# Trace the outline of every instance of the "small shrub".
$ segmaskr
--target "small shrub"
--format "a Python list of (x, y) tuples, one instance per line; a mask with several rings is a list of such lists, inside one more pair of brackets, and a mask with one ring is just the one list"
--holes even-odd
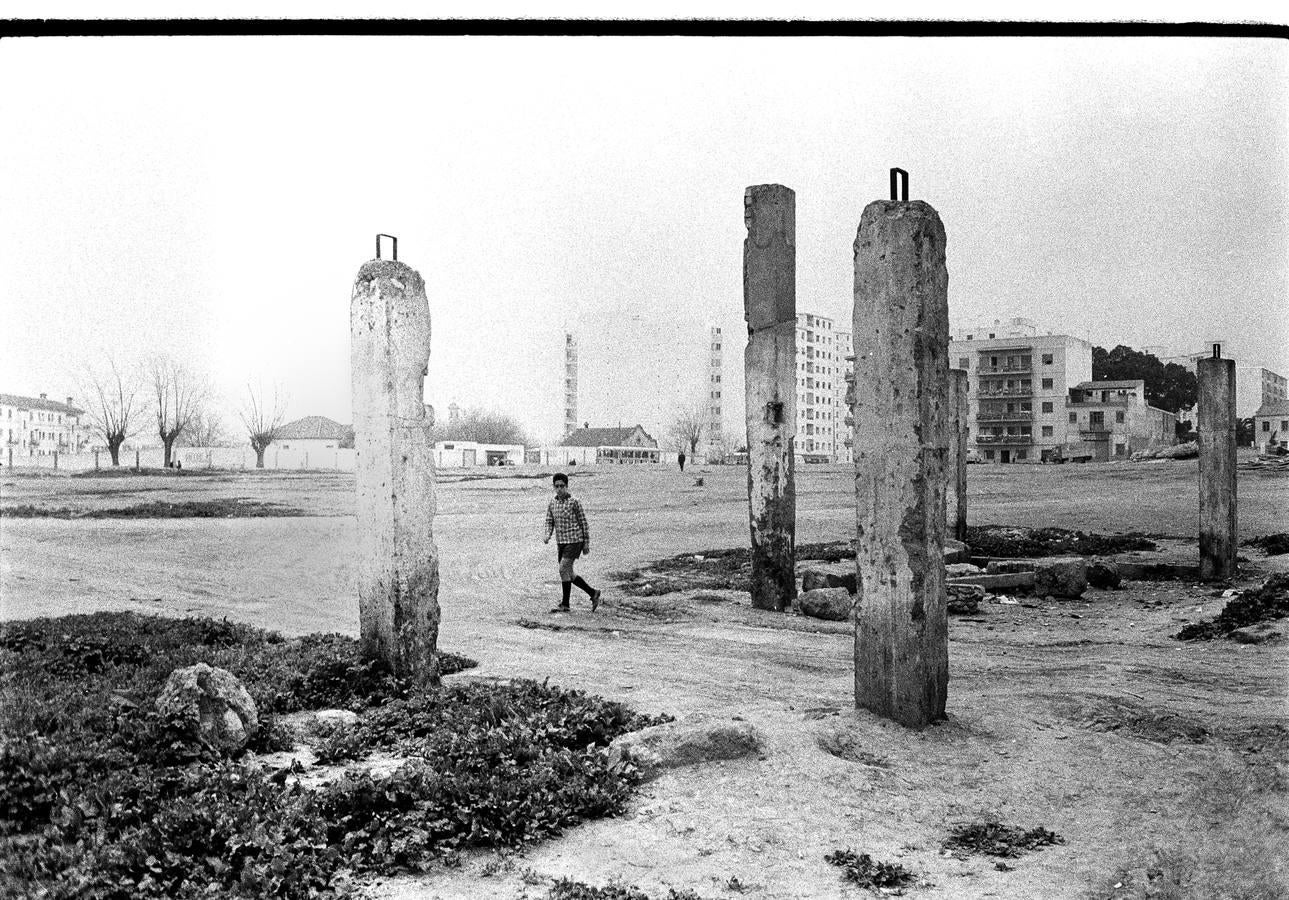
[(900, 864), (875, 861), (867, 852), (858, 854), (851, 850), (834, 850), (825, 857), (825, 861), (841, 868), (845, 879), (865, 888), (897, 891), (914, 880), (916, 876)]
[[(547, 900), (651, 900), (650, 896), (640, 889), (617, 880), (611, 880), (605, 887), (595, 887), (582, 882), (565, 879), (558, 879), (547, 894)], [(697, 894), (689, 890), (679, 890), (670, 887), (664, 900), (702, 900)]]

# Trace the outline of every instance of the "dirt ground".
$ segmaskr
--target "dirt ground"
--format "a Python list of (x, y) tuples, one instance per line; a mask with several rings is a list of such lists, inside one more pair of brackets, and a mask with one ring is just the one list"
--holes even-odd
[[(544, 896), (550, 878), (565, 876), (600, 886), (614, 876), (663, 897), (669, 885), (708, 897), (860, 897), (822, 857), (850, 847), (915, 870), (922, 882), (907, 893), (920, 897), (1289, 897), (1289, 655), (1285, 636), (1263, 644), (1175, 641), (1180, 625), (1221, 611), (1221, 589), (1184, 582), (1128, 582), (1118, 591), (1091, 590), (1079, 601), (985, 604), (978, 615), (950, 620), (949, 721), (917, 733), (853, 710), (852, 640), (847, 626), (752, 610), (745, 595), (722, 591), (700, 603), (688, 593), (633, 599), (613, 590), (607, 574), (676, 554), (746, 545), (746, 475), (738, 468), (691, 471), (587, 471), (571, 481), (592, 522), (594, 552), (578, 569), (593, 585), (606, 587), (606, 604), (594, 616), (576, 597), (570, 617), (547, 615), (558, 590), (553, 548), (540, 542), (549, 481), (522, 470), (481, 478), (441, 472), (435, 533), (441, 560), (442, 646), (481, 661), (466, 677), (532, 677), (625, 701), (641, 711), (747, 720), (764, 735), (763, 756), (670, 772), (643, 788), (625, 816), (583, 825), (516, 858), (470, 855), (459, 868), (369, 885), (370, 896), (391, 899)], [(241, 473), (119, 478), (18, 477), (0, 472), (0, 504), (101, 509), (154, 500), (236, 498), (281, 503), (306, 511), (303, 517), (217, 520), (0, 519), (0, 618), (15, 618), (117, 609), (224, 616), (293, 634), (320, 631), (354, 633), (352, 477), (341, 473)], [(1197, 466), (1191, 462), (970, 468), (971, 523), (1061, 527), (1100, 532), (1140, 531), (1165, 537), (1173, 552), (1194, 553)], [(853, 536), (853, 491), (847, 470), (811, 467), (798, 474), (798, 542), (826, 542)], [(994, 858), (946, 856), (940, 848), (952, 824), (994, 817), (1021, 827), (1046, 826), (1066, 841), (996, 866)], [(1242, 471), (1239, 488), (1242, 537), (1289, 531), (1289, 476)], [(1244, 573), (1234, 586), (1256, 584), (1267, 572), (1289, 570), (1289, 558), (1244, 548)]]

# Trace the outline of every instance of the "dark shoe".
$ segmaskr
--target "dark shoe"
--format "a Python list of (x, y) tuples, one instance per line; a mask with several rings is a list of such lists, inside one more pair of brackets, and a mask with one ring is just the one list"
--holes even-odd
[(597, 610), (601, 600), (602, 592), (603, 591), (596, 589), (591, 596), (591, 608), (592, 612)]
[(560, 604), (550, 610), (550, 613), (566, 613), (570, 612), (570, 607), (566, 605)]

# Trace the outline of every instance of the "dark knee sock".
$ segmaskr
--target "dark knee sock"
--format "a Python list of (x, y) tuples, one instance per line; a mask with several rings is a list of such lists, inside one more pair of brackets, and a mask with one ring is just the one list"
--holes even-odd
[(571, 586), (571, 582), (565, 581), (561, 581), (562, 591), (562, 605), (568, 606), (570, 602)]
[(576, 576), (572, 582), (572, 583), (587, 593), (588, 596), (593, 595), (594, 591), (580, 576)]

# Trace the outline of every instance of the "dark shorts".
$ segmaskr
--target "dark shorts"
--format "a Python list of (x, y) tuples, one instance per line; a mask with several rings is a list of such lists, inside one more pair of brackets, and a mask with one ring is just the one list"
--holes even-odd
[(557, 560), (565, 558), (574, 559), (579, 558), (583, 551), (584, 541), (564, 544), (557, 544)]

